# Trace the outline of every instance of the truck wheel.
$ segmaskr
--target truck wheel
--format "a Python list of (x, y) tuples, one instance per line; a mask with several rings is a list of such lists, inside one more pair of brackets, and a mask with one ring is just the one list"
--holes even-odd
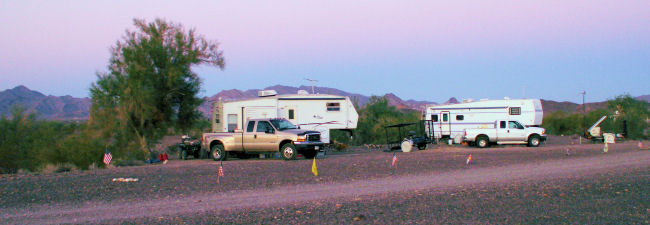
[(476, 146), (479, 148), (484, 148), (489, 146), (489, 141), (487, 137), (483, 136), (479, 136), (478, 138), (477, 136), (476, 142)]
[(307, 159), (312, 159), (319, 153), (315, 150), (307, 150), (300, 153)]
[(294, 160), (296, 157), (297, 153), (296, 149), (294, 145), (290, 143), (287, 143), (281, 147), (281, 151), (280, 152), (283, 159), (288, 160)]
[(181, 149), (180, 155), (180, 159), (187, 160), (188, 155), (187, 150), (183, 149), (182, 151)]
[(224, 150), (223, 146), (216, 144), (218, 145), (214, 145), (211, 150), (211, 155), (214, 161), (225, 161), (227, 158), (226, 152)]
[(416, 147), (420, 150), (425, 150), (426, 148), (426, 144), (421, 144)]
[(540, 137), (537, 135), (531, 135), (533, 136), (529, 137), (528, 142), (528, 146), (531, 147), (538, 147), (540, 144)]

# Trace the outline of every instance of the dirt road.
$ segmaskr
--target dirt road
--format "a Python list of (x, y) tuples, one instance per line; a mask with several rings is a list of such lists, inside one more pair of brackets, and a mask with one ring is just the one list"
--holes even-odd
[(444, 190), (453, 189), (460, 186), (501, 184), (525, 181), (541, 181), (562, 178), (577, 178), (615, 171), (623, 172), (630, 170), (648, 171), (650, 164), (650, 154), (646, 151), (632, 151), (616, 154), (599, 154), (583, 157), (555, 159), (512, 164), (501, 166), (475, 167), (471, 166), (435, 173), (401, 174), (386, 177), (362, 179), (354, 181), (282, 185), (265, 188), (256, 188), (248, 190), (232, 190), (218, 193), (196, 192), (185, 195), (145, 201), (140, 200), (122, 199), (108, 202), (102, 201), (86, 201), (80, 204), (69, 205), (64, 202), (51, 204), (31, 204), (26, 207), (17, 207), (3, 206), (0, 215), (3, 224), (47, 224), (70, 223), (99, 223), (111, 221), (137, 221), (142, 218), (160, 218), (204, 212), (225, 213), (240, 209), (258, 209), (278, 207), (328, 199), (362, 196), (385, 195), (391, 193), (402, 193), (418, 190)]

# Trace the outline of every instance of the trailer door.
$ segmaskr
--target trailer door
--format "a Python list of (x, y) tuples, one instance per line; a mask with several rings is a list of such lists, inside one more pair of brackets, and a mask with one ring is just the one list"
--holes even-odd
[(443, 111), (440, 116), (441, 118), (440, 126), (441, 136), (443, 137), (447, 136), (448, 138), (451, 134), (451, 127), (450, 112), (448, 111)]

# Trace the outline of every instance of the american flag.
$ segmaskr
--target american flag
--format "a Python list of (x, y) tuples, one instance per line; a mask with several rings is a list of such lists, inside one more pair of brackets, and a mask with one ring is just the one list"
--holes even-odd
[(103, 158), (103, 162), (104, 164), (109, 165), (112, 159), (112, 155), (107, 147)]
[(393, 155), (391, 166), (394, 167), (395, 167), (397, 159), (395, 152)]

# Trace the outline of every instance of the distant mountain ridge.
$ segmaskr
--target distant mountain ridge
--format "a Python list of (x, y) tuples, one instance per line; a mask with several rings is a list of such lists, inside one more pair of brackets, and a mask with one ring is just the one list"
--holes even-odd
[(39, 92), (31, 90), (24, 86), (20, 85), (12, 89), (8, 89), (4, 91), (0, 92), (0, 115), (10, 115), (11, 107), (16, 104), (20, 105), (29, 113), (37, 113), (40, 119), (57, 120), (86, 120), (88, 119), (91, 102), (89, 98), (76, 98), (68, 95), (64, 96), (46, 96)]
[[(0, 115), (6, 116), (10, 115), (10, 110), (13, 105), (19, 104), (30, 113), (37, 113), (40, 119), (53, 120), (88, 120), (91, 103), (91, 98), (76, 98), (68, 95), (64, 96), (59, 96), (45, 95), (37, 91), (32, 90), (22, 85), (20, 85), (12, 89), (8, 89), (0, 92)], [(216, 101), (220, 98), (225, 101), (229, 101), (256, 98), (259, 90), (275, 90), (279, 94), (294, 94), (301, 90), (312, 92), (312, 86), (303, 86), (295, 87), (279, 85), (275, 85), (262, 89), (252, 89), (243, 91), (236, 89), (224, 90), (212, 96), (205, 97), (205, 102), (199, 106), (199, 110), (208, 118), (211, 110), (211, 103)], [(406, 109), (421, 110), (425, 109), (426, 105), (437, 105), (438, 103), (429, 101), (403, 100), (391, 92), (382, 96), (387, 99), (390, 105), (400, 109)], [(560, 102), (541, 99), (543, 107), (545, 113), (552, 112), (560, 110), (568, 112), (581, 112), (583, 109), (581, 104), (564, 101)], [(371, 97), (355, 93), (351, 93), (333, 88), (314, 86), (314, 92), (321, 94), (330, 94), (350, 97), (353, 101), (357, 101), (360, 106), (367, 104)], [(605, 102), (585, 103), (585, 110), (590, 111), (607, 107)], [(650, 102), (650, 95), (635, 96), (635, 99)], [(452, 97), (442, 104), (454, 104), (459, 102), (456, 98)]]

